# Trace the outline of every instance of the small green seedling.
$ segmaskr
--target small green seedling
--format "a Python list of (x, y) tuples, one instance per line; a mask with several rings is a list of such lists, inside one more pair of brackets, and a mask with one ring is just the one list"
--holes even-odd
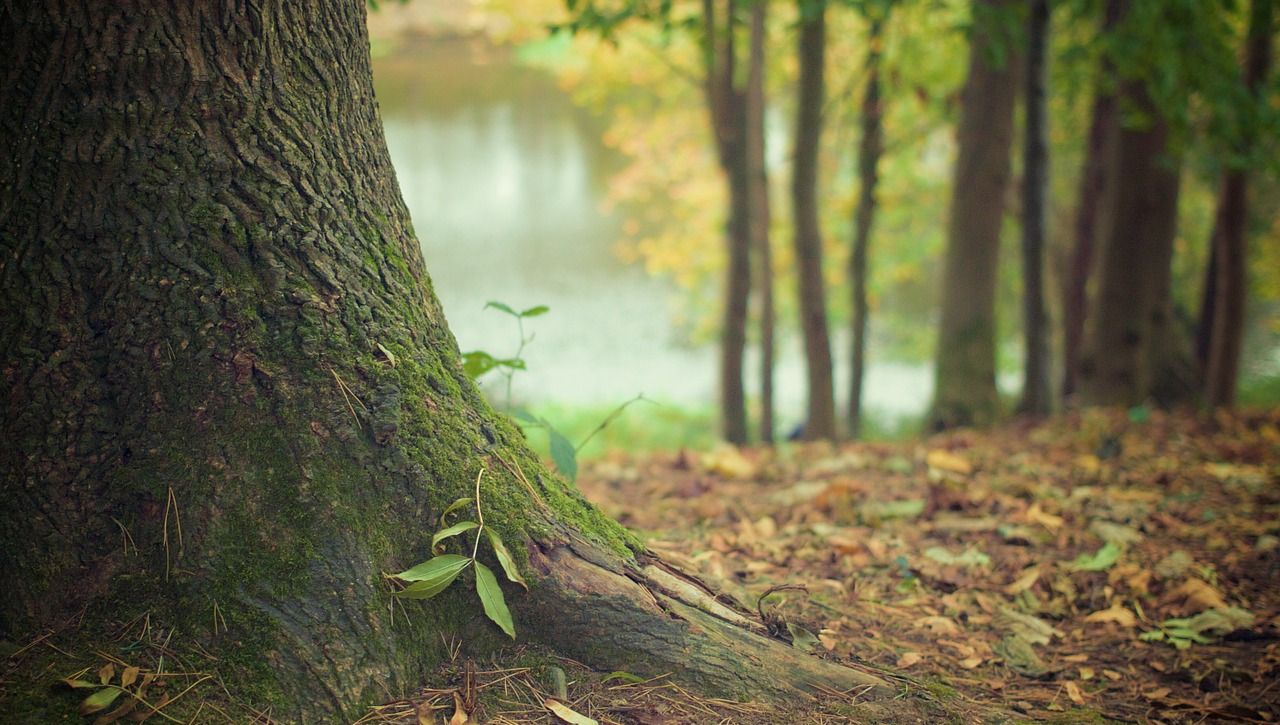
[[(486, 470), (482, 467), (476, 479), (474, 498), (476, 521), (462, 520), (447, 526), (448, 517), (468, 506), (474, 500), (469, 497), (459, 498), (446, 508), (439, 520), (442, 528), (433, 535), (431, 546), (434, 557), (389, 578), (408, 583), (405, 587), (395, 592), (395, 596), (406, 599), (429, 599), (443, 592), (467, 569), (474, 569), (476, 592), (481, 602), (484, 613), (510, 637), (515, 638), (514, 624), (497, 579), (492, 570), (476, 559), (482, 537), (487, 539), (508, 580), (529, 589), (520, 573), (514, 559), (502, 540), (492, 529), (485, 526), (481, 507), (480, 484)], [(473, 531), (475, 539), (470, 556), (442, 552), (445, 540)]]
[(526, 335), (524, 328), (524, 320), (542, 315), (550, 311), (547, 305), (537, 305), (518, 312), (507, 304), (497, 301), (489, 301), (483, 309), (496, 309), (513, 317), (516, 321), (519, 341), (515, 354), (508, 358), (497, 358), (485, 351), (472, 351), (463, 354), (464, 369), (469, 378), (474, 380), (493, 370), (498, 370), (506, 379), (506, 408), (510, 409), (512, 401), (512, 381), (516, 371), (528, 369), (522, 355), (524, 348), (535, 338), (532, 334)]

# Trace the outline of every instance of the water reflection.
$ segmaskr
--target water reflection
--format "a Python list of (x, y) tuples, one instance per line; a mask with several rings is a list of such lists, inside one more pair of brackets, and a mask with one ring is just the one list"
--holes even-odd
[[(684, 346), (666, 311), (673, 289), (620, 262), (611, 250), (621, 222), (600, 209), (607, 178), (620, 164), (602, 144), (599, 125), (573, 105), (547, 73), (517, 65), (503, 52), (462, 40), (421, 42), (375, 61), (375, 81), (392, 158), (436, 288), (460, 347), (507, 356), (518, 343), (512, 320), (482, 306), (494, 298), (518, 307), (547, 304), (553, 312), (530, 323), (537, 337), (526, 351), (529, 371), (516, 376), (515, 398), (525, 403), (612, 404), (639, 394), (689, 407), (707, 407), (715, 402), (715, 350)], [(931, 379), (923, 366), (874, 365), (868, 377), (868, 406), (896, 415), (918, 413), (927, 401)], [(804, 381), (795, 340), (789, 342), (779, 366), (778, 401), (784, 422), (801, 411)]]

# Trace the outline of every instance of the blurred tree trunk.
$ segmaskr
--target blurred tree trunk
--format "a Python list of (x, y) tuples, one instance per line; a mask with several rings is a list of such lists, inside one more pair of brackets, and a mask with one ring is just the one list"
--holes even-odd
[(721, 337), (720, 378), (720, 395), (722, 434), (727, 441), (739, 445), (747, 442), (747, 432), (743, 368), (751, 277), (750, 171), (747, 148), (746, 103), (744, 90), (736, 85), (736, 23), (733, 0), (724, 0), (722, 26), (718, 19), (721, 15), (714, 0), (703, 0), (705, 92), (720, 165), (727, 181), (729, 202), (726, 223), (726, 249), (727, 265)]
[[(251, 11), (177, 0), (30, 3), (0, 12), (0, 214), (0, 406), (0, 579), (0, 639), (25, 643), (48, 626), (61, 646), (125, 657), (132, 664), (164, 663), (215, 674), (235, 698), (289, 722), (354, 721), (373, 703), (416, 691), (455, 638), (482, 656), (506, 639), (484, 618), (465, 580), (428, 602), (402, 602), (396, 615), (384, 576), (431, 555), (431, 523), (451, 501), (481, 492), (485, 525), (506, 539), (532, 589), (507, 589), (519, 634), (597, 667), (676, 677), (719, 696), (793, 701), (800, 693), (871, 686), (891, 697), (895, 688), (863, 673), (817, 660), (765, 635), (754, 616), (714, 600), (659, 561), (541, 464), (511, 420), (493, 412), (465, 373), (426, 272), (395, 179), (373, 95), (364, 1), (264, 3)], [(76, 700), (51, 695), (26, 700), (43, 713), (6, 713), (13, 722), (65, 722)], [(47, 688), (49, 674), (83, 667), (81, 657), (6, 674), (6, 687)]]
[(1025, 114), (1023, 186), (1022, 191), (1022, 239), (1024, 291), (1023, 306), (1025, 350), (1023, 393), (1018, 409), (1022, 413), (1038, 416), (1048, 415), (1051, 408), (1048, 332), (1043, 286), (1048, 182), (1047, 54), (1051, 16), (1048, 0), (1030, 0), (1027, 29), (1027, 52), (1025, 70)]
[[(1223, 174), (1211, 247), (1214, 301), (1212, 308), (1206, 371), (1206, 401), (1213, 406), (1230, 406), (1234, 403), (1243, 333), (1247, 283), (1246, 265), (1247, 253), (1246, 228), (1248, 220), (1247, 201), (1248, 174), (1241, 168), (1230, 168)], [(1268, 73), (1273, 39), (1273, 0), (1252, 0), (1244, 66), (1244, 82), (1254, 102), (1260, 102), (1259, 93)], [(1242, 150), (1247, 151), (1255, 133), (1249, 129), (1245, 138), (1240, 139)]]
[(1170, 156), (1168, 122), (1154, 105), (1140, 81), (1124, 81), (1120, 97), (1146, 121), (1144, 128), (1129, 124), (1120, 125), (1110, 146), (1113, 157), (1106, 187), (1109, 197), (1101, 231), (1098, 288), (1089, 317), (1089, 339), (1080, 365), (1079, 394), (1085, 405), (1134, 405), (1147, 401), (1160, 385), (1169, 356), (1176, 347), (1171, 322), (1171, 263), (1176, 230), (1180, 169), (1179, 160)]
[(995, 379), (995, 295), (998, 257), (1006, 188), (1009, 184), (1014, 102), (1017, 94), (1013, 39), (995, 34), (1003, 25), (998, 16), (1013, 11), (1016, 0), (975, 0), (968, 75), (961, 97), (961, 117), (957, 134), (958, 150), (952, 194), (942, 300), (942, 318), (937, 350), (935, 394), (928, 427), (936, 430), (954, 426), (990, 423), (997, 413), (999, 404)]
[(749, 54), (745, 104), (746, 150), (749, 171), (751, 248), (755, 251), (756, 284), (759, 294), (760, 354), (760, 402), (759, 439), (762, 444), (771, 444), (774, 439), (774, 372), (776, 315), (774, 297), (774, 283), (770, 235), (771, 211), (766, 155), (764, 78), (767, 0), (758, 0), (751, 6)]
[(833, 439), (836, 433), (832, 364), (826, 308), (822, 258), (822, 242), (818, 214), (818, 155), (824, 98), (825, 29), (825, 1), (799, 0), (800, 12), (798, 48), (799, 64), (796, 135), (793, 163), (792, 194), (795, 226), (794, 235), (801, 326), (805, 347), (808, 392), (807, 413), (803, 437), (808, 440)]
[(866, 65), (866, 85), (861, 107), (861, 139), (858, 153), (859, 197), (854, 220), (854, 236), (849, 273), (852, 286), (852, 309), (850, 391), (848, 415), (850, 438), (858, 439), (862, 432), (862, 397), (864, 376), (866, 335), (868, 315), (867, 274), (867, 255), (876, 207), (876, 192), (878, 181), (878, 164), (884, 148), (882, 120), (883, 116), (880, 73), (885, 16), (877, 15), (870, 20)]
[[(1115, 96), (1110, 84), (1116, 72), (1112, 61), (1104, 54), (1100, 64), (1087, 139), (1086, 157), (1081, 173), (1075, 224), (1075, 243), (1071, 256), (1068, 278), (1063, 288), (1063, 371), (1062, 394), (1064, 399), (1070, 399), (1076, 392), (1087, 308), (1087, 285), (1092, 271), (1103, 202), (1107, 194), (1107, 163), (1113, 157), (1107, 144), (1115, 138), (1115, 129), (1118, 119)], [(1121, 0), (1106, 0), (1100, 35), (1104, 37), (1113, 30), (1120, 16)]]

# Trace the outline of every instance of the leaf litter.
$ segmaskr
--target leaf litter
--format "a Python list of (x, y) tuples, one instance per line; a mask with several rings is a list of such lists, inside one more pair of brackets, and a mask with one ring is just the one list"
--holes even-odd
[(772, 587), (803, 587), (808, 594), (785, 597), (772, 611), (793, 627), (818, 635), (806, 644), (830, 657), (891, 668), (954, 688), (961, 702), (1039, 719), (1063, 716), (1071, 710), (1138, 722), (1280, 722), (1280, 527), (1280, 412), (1127, 415), (1122, 411), (1084, 411), (1038, 425), (1018, 424), (988, 432), (962, 430), (904, 443), (808, 444), (634, 456), (615, 454), (583, 465), (578, 482), (584, 493), (610, 514), (647, 537), (650, 548), (749, 606)]

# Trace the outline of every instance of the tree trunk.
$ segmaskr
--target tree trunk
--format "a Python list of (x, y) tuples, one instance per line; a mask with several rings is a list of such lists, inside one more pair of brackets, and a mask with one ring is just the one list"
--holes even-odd
[(1089, 318), (1089, 341), (1080, 366), (1079, 393), (1084, 404), (1133, 406), (1144, 402), (1152, 395), (1158, 369), (1171, 348), (1171, 263), (1176, 230), (1180, 164), (1169, 156), (1168, 125), (1139, 81), (1127, 81), (1122, 86), (1121, 95), (1149, 121), (1145, 127), (1121, 126), (1110, 146), (1114, 155), (1107, 187), (1110, 198), (1100, 237), (1101, 245), (1098, 290)]
[(1048, 183), (1047, 51), (1051, 16), (1048, 0), (1030, 0), (1027, 30), (1027, 54), (1025, 68), (1025, 106), (1024, 159), (1022, 194), (1023, 312), (1025, 353), (1024, 362), (1024, 387), (1018, 409), (1021, 413), (1036, 416), (1046, 416), (1051, 410), (1048, 331), (1043, 287)]
[(760, 0), (751, 6), (750, 25), (750, 40), (745, 108), (746, 118), (746, 150), (749, 171), (751, 248), (756, 251), (757, 285), (759, 293), (760, 355), (760, 404), (759, 439), (762, 444), (768, 445), (774, 442), (774, 373), (776, 312), (773, 294), (774, 284), (770, 235), (771, 213), (765, 137), (764, 56), (767, 0)]
[(729, 202), (726, 223), (726, 248), (727, 264), (721, 336), (720, 394), (722, 434), (729, 443), (740, 444), (747, 443), (747, 433), (743, 369), (751, 278), (750, 172), (747, 159), (745, 98), (743, 91), (735, 85), (736, 50), (733, 0), (725, 0), (723, 28), (717, 21), (718, 14), (713, 0), (703, 0), (705, 92), (720, 165), (727, 181)]
[(822, 241), (818, 218), (817, 188), (818, 182), (818, 152), (821, 133), (824, 96), (825, 29), (825, 4), (801, 2), (801, 17), (799, 25), (799, 80), (795, 147), (793, 161), (792, 194), (795, 226), (794, 239), (801, 325), (805, 348), (808, 393), (806, 418), (803, 437), (808, 440), (833, 439), (836, 433), (832, 363), (826, 309), (822, 259)]
[(884, 146), (883, 142), (880, 70), (884, 17), (877, 16), (871, 20), (868, 38), (868, 53), (866, 61), (866, 83), (861, 110), (861, 139), (858, 153), (859, 197), (854, 220), (854, 236), (849, 273), (852, 286), (852, 337), (849, 410), (849, 437), (858, 440), (862, 431), (862, 396), (865, 361), (865, 348), (868, 312), (867, 287), (867, 255), (876, 206), (875, 196), (878, 180), (878, 165)]
[[(1016, 91), (1012, 38), (997, 36), (996, 15), (1009, 11), (1012, 0), (975, 0), (973, 35), (970, 48), (969, 73), (961, 97), (962, 110), (958, 133), (958, 149), (950, 214), (942, 300), (942, 317), (937, 353), (935, 393), (929, 427), (936, 430), (956, 426), (989, 423), (999, 410), (995, 379), (995, 291), (1004, 196), (1009, 182), (1014, 106)], [(1003, 62), (996, 66), (992, 58), (1003, 55)]]
[[(1215, 264), (1210, 265), (1216, 273), (1214, 289), (1215, 296), (1208, 348), (1206, 378), (1206, 396), (1211, 406), (1230, 406), (1234, 403), (1242, 342), (1247, 285), (1246, 265), (1247, 257), (1246, 228), (1248, 219), (1247, 202), (1247, 174), (1244, 168), (1229, 168), (1223, 175), (1211, 248)], [(1260, 102), (1259, 91), (1267, 76), (1271, 55), (1273, 15), (1272, 0), (1252, 0), (1245, 60), (1244, 81), (1255, 102)], [(1247, 151), (1256, 133), (1247, 130), (1245, 137), (1239, 140), (1242, 150)]]
[[(1075, 245), (1072, 251), (1068, 278), (1064, 286), (1063, 317), (1063, 371), (1062, 394), (1065, 401), (1075, 395), (1079, 374), (1079, 364), (1084, 337), (1087, 302), (1087, 285), (1093, 266), (1103, 200), (1107, 197), (1107, 162), (1113, 156), (1106, 144), (1113, 139), (1118, 118), (1114, 92), (1108, 85), (1115, 74), (1113, 63), (1104, 55), (1100, 65), (1087, 139), (1086, 157), (1081, 173), (1075, 224)], [(1115, 26), (1120, 16), (1120, 0), (1107, 0), (1100, 34), (1105, 37)]]
[[(200, 2), (38, 2), (0, 13), (0, 306), (0, 372), (3, 376), (0, 539), (0, 638), (29, 642), (38, 628), (77, 628), (76, 640), (137, 660), (158, 654), (219, 676), (239, 699), (288, 722), (356, 718), (365, 705), (413, 691), (453, 634), (481, 652), (503, 641), (461, 582), (435, 599), (392, 607), (391, 588), (382, 576), (428, 557), (433, 525), (449, 502), (474, 495), (478, 472), (485, 524), (505, 538), (532, 586), (529, 593), (508, 589), (519, 632), (589, 664), (647, 674), (670, 673), (705, 690), (738, 697), (781, 698), (823, 687), (886, 686), (877, 678), (809, 658), (759, 633), (762, 627), (642, 552), (635, 539), (543, 468), (508, 418), (493, 413), (466, 375), (427, 276), (389, 161), (373, 96), (363, 1), (266, 4), (249, 9)], [(42, 682), (23, 708), (56, 708)], [(42, 716), (10, 704), (6, 713), (32, 722)], [(146, 618), (143, 634), (120, 628)]]

